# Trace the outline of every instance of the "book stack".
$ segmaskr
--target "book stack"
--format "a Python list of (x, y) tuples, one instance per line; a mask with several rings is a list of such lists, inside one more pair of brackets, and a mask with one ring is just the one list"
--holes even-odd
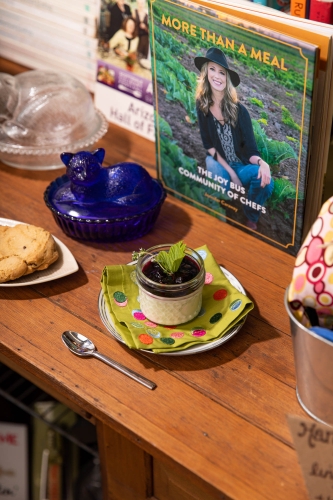
[(0, 0), (0, 56), (32, 69), (51, 70), (66, 72), (80, 80), (93, 93), (95, 89), (97, 50), (98, 42), (97, 35), (100, 7), (100, 0), (73, 0), (69, 3), (64, 0)]

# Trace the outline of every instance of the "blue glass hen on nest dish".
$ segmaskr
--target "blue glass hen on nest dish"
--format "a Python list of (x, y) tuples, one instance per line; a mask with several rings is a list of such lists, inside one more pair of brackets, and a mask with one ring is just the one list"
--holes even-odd
[(84, 240), (114, 242), (132, 240), (139, 238), (146, 234), (153, 228), (167, 193), (158, 180), (152, 178), (145, 168), (136, 163), (126, 162), (120, 163), (106, 167), (102, 166), (106, 150), (99, 148), (93, 152), (83, 151), (74, 154), (65, 152), (60, 155), (62, 161), (67, 168), (66, 174), (54, 180), (47, 188), (44, 194), (44, 201), (52, 213), (56, 222), (67, 235), (74, 238)]

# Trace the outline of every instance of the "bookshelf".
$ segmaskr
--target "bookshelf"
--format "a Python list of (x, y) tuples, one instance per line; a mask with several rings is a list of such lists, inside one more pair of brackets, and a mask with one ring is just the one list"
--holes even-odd
[[(7, 318), (3, 319), (4, 331), (15, 332), (8, 347), (5, 335), (1, 341), (0, 358), (24, 380), (29, 379), (47, 396), (64, 402), (92, 425), (97, 421), (105, 500), (116, 490), (115, 498), (128, 499), (155, 498), (172, 500), (176, 498), (197, 499), (238, 498), (269, 498), (274, 489), (275, 499), (284, 499), (288, 493), (296, 499), (306, 498), (306, 492), (285, 419), (285, 411), (304, 416), (294, 396), (295, 382), (289, 328), (282, 306), (284, 290), (291, 275), (293, 259), (233, 228), (226, 230), (213, 219), (191, 207), (186, 208), (176, 200), (168, 200), (158, 229), (146, 238), (144, 244), (151, 245), (165, 237), (173, 238), (185, 236), (194, 247), (200, 238), (204, 238), (222, 263), (234, 271), (254, 299), (259, 312), (254, 312), (240, 338), (226, 349), (196, 360), (155, 360), (144, 355), (129, 353), (108, 338), (101, 326), (95, 304), (100, 268), (107, 260), (128, 262), (134, 243), (92, 248), (66, 239), (82, 263), (77, 287), (66, 279), (52, 287), (2, 293), (3, 304), (11, 315), (16, 306), (23, 314), (29, 314), (28, 300), (43, 302), (43, 312), (36, 310), (33, 322), (37, 329), (25, 339), (25, 326)], [(47, 335), (59, 335), (62, 326), (71, 321), (96, 338), (99, 346), (135, 368), (153, 374), (162, 390), (150, 398), (116, 374), (102, 371), (100, 367), (85, 371), (80, 361), (65, 355), (58, 344), (47, 354)], [(45, 214), (41, 198), (44, 187), (56, 175), (45, 172), (39, 178), (26, 172), (16, 172), (2, 164), (0, 171), (1, 182), (11, 198), (10, 202), (2, 198), (4, 216), (20, 219), (22, 209), (12, 203), (17, 192), (28, 181), (32, 186), (25, 217), (42, 225), (45, 220), (54, 233), (63, 241), (64, 235)], [(155, 170), (154, 146), (114, 126), (100, 145), (108, 150), (109, 163), (125, 160), (144, 162), (153, 174)], [(9, 59), (1, 59), (2, 71), (15, 74), (25, 69)], [(42, 323), (46, 315), (56, 312), (57, 326), (51, 325), (51, 333), (46, 334)], [(81, 286), (89, 315), (89, 321), (84, 316), (79, 290)], [(333, 181), (327, 176), (327, 193), (332, 192)], [(208, 433), (205, 429), (207, 421), (217, 423)], [(186, 436), (177, 435), (185, 421)], [(89, 388), (91, 383), (94, 391), (82, 386), (82, 378)], [(191, 407), (198, 411), (194, 421)], [(89, 453), (81, 443), (77, 445), (85, 452)], [(242, 445), (238, 445), (238, 436), (242, 436)], [(63, 291), (63, 303), (59, 297)], [(19, 408), (17, 401), (11, 403)]]
[[(79, 500), (79, 481), (82, 476), (80, 472), (90, 465), (94, 464), (97, 472), (99, 468), (99, 456), (95, 426), (90, 422), (60, 403), (54, 398), (4, 364), (0, 362), (0, 422), (12, 422), (23, 424), (28, 430), (28, 472), (29, 498), (38, 500), (40, 496), (42, 467), (36, 465), (41, 463), (40, 455), (47, 446), (45, 435), (51, 429), (53, 433), (61, 443), (60, 460), (62, 464), (61, 471), (61, 500)], [(100, 480), (100, 495), (101, 493), (101, 478)], [(96, 476), (94, 483), (96, 488)]]

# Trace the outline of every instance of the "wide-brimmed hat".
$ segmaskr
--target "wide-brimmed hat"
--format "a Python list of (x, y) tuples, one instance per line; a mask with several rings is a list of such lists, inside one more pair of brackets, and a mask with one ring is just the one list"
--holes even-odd
[(216, 63), (228, 70), (232, 82), (234, 87), (238, 86), (240, 82), (240, 78), (237, 72), (230, 69), (225, 55), (220, 49), (214, 47), (207, 50), (206, 57), (195, 57), (194, 62), (199, 71), (200, 71), (203, 64), (209, 61)]

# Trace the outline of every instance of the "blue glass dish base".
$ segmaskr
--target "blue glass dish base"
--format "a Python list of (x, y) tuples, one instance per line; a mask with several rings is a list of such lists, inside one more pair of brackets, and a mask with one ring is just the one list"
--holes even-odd
[[(65, 203), (62, 210), (59, 209), (59, 203), (55, 206), (54, 199), (59, 191), (68, 188), (69, 179), (67, 175), (64, 175), (56, 179), (46, 188), (44, 195), (44, 200), (47, 206), (51, 211), (56, 222), (65, 234), (73, 238), (90, 241), (113, 242), (128, 241), (140, 238), (149, 232), (153, 227), (160, 212), (161, 207), (166, 197), (166, 192), (161, 183), (155, 179), (151, 179), (151, 189), (149, 201), (143, 202), (137, 206), (129, 204), (122, 206), (118, 203), (112, 204), (105, 202), (90, 205), (86, 203), (82, 204), (78, 201), (72, 199), (70, 207)], [(74, 215), (75, 208), (77, 208), (77, 215)], [(71, 213), (65, 213), (68, 209)]]

